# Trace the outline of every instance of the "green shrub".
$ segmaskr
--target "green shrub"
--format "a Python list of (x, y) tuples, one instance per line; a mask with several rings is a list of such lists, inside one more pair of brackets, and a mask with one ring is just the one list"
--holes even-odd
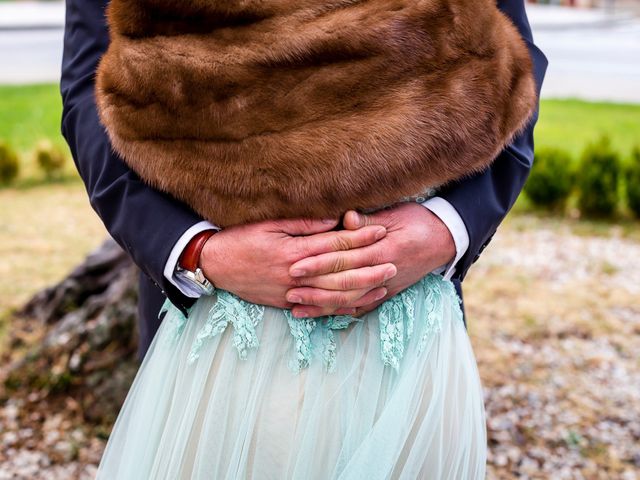
[(36, 145), (35, 156), (36, 162), (39, 167), (44, 173), (48, 180), (60, 175), (64, 167), (65, 160), (65, 156), (63, 152), (52, 144), (52, 142), (48, 140), (42, 140)]
[(631, 163), (627, 169), (626, 182), (628, 203), (631, 210), (639, 219), (640, 217), (640, 146), (636, 146), (632, 152)]
[(621, 167), (618, 153), (613, 150), (608, 137), (603, 136), (596, 142), (588, 145), (584, 150), (578, 172), (579, 197), (578, 202), (581, 212), (587, 216), (602, 217), (611, 216), (615, 211), (619, 201), (618, 181), (619, 181)]
[(573, 176), (571, 168), (572, 160), (569, 154), (562, 150), (554, 148), (545, 148), (536, 152), (532, 170), (524, 189), (527, 195), (534, 205), (541, 207), (553, 209), (562, 209), (565, 205), (568, 197), (572, 190)]
[(9, 145), (4, 142), (0, 141), (0, 184), (10, 184), (18, 175), (20, 166), (17, 154), (11, 149)]

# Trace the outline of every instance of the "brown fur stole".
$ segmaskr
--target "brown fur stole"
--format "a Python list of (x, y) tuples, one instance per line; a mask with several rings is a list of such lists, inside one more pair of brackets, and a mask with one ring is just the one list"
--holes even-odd
[(99, 67), (96, 93), (100, 116), (116, 151), (145, 181), (187, 203), (206, 219), (223, 226), (266, 219), (293, 217), (337, 217), (349, 208), (376, 208), (485, 168), (525, 124), (535, 107), (536, 97), (529, 53), (517, 30), (490, 0), (112, 0), (108, 14), (112, 42)]

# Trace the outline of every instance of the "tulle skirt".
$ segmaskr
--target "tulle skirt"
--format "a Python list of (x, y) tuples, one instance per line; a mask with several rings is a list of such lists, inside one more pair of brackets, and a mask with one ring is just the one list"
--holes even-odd
[(458, 298), (452, 284), (435, 275), (430, 275), (360, 319), (333, 316), (315, 320), (294, 320), (289, 311), (249, 304), (226, 292), (198, 300), (185, 319), (178, 310), (167, 304), (165, 318), (144, 360), (113, 429), (98, 471), (98, 479), (370, 479), (481, 479), (485, 477), (486, 435), (482, 389), (472, 349), (463, 323)]

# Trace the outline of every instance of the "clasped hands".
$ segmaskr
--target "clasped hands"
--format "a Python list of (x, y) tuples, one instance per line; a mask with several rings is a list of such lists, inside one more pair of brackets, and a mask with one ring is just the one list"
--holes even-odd
[(217, 287), (231, 292), (248, 302), (290, 309), (295, 317), (300, 318), (339, 314), (359, 316), (374, 309), (387, 299), (408, 287), (433, 270), (451, 261), (455, 255), (455, 245), (451, 234), (444, 223), (428, 209), (416, 203), (405, 203), (366, 216), (351, 210), (344, 215), (342, 230), (334, 230), (340, 219), (314, 220), (290, 220), (268, 221), (231, 227), (215, 234), (206, 243), (201, 254), (200, 265), (206, 275)]

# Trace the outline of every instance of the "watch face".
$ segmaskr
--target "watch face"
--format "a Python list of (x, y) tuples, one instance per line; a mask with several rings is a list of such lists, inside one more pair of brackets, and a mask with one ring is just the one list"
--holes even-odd
[(190, 287), (196, 292), (202, 295), (212, 295), (215, 291), (215, 286), (207, 280), (200, 268), (197, 268), (195, 272), (194, 272), (177, 267), (176, 270), (175, 275), (185, 282), (188, 282)]

